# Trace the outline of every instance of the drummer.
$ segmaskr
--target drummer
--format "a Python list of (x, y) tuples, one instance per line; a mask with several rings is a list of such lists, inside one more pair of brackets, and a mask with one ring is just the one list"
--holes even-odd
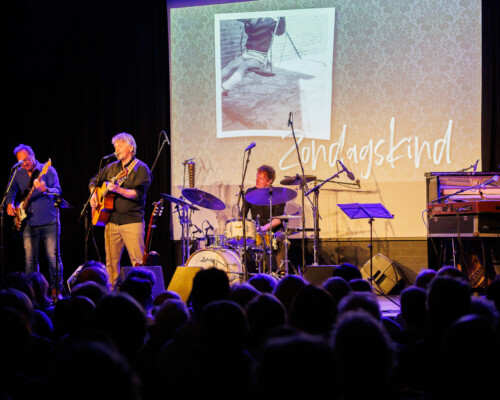
[[(267, 232), (269, 229), (271, 224), (275, 239), (279, 250), (272, 256), (273, 262), (272, 270), (276, 271), (281, 262), (284, 258), (284, 248), (283, 241), (284, 237), (282, 231), (281, 232), (282, 223), (281, 219), (273, 219), (269, 223), (270, 215), (270, 207), (267, 206), (251, 204), (245, 200), (243, 210), (244, 215), (248, 217), (248, 210), (250, 210), (252, 219), (258, 223), (260, 232)], [(270, 187), (276, 178), (276, 173), (273, 167), (266, 165), (262, 165), (257, 170), (255, 187), (250, 188), (246, 190), (245, 195), (257, 189), (261, 189)], [(279, 216), (284, 214), (285, 207), (285, 203), (272, 205), (272, 216)]]

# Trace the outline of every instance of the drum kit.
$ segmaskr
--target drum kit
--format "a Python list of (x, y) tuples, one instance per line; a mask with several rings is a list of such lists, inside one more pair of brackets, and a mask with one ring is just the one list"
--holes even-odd
[[(264, 254), (269, 254), (270, 259), (269, 266), (271, 262), (274, 238), (274, 233), (270, 230), (265, 232), (261, 231), (257, 221), (250, 219), (231, 219), (226, 221), (224, 234), (212, 235), (205, 234), (202, 240), (194, 240), (198, 243), (195, 253), (189, 254), (193, 240), (190, 236), (190, 229), (192, 225), (190, 215), (192, 211), (200, 211), (199, 207), (219, 211), (225, 209), (225, 204), (214, 195), (195, 188), (184, 188), (182, 192), (181, 199), (167, 194), (159, 194), (162, 198), (176, 205), (175, 210), (178, 215), (182, 230), (181, 236), (183, 259), (183, 266), (200, 266), (206, 268), (215, 267), (226, 271), (231, 283), (242, 280), (244, 276), (248, 276), (244, 265), (245, 257), (244, 253), (250, 251), (256, 264), (258, 264), (258, 273), (262, 272), (261, 264)], [(296, 191), (283, 187), (275, 187), (271, 187), (253, 190), (246, 195), (246, 201), (252, 205), (270, 206), (271, 211), (273, 205), (283, 204), (294, 199), (297, 195)], [(290, 219), (301, 218), (297, 215), (283, 215), (273, 216), (271, 212), (270, 219), (279, 219), (283, 221), (284, 229), (285, 258), (280, 266), (280, 270), (284, 270), (288, 275), (288, 247), (290, 243), (288, 239), (289, 233), (287, 223)], [(284, 183), (292, 186), (295, 181), (291, 183)], [(199, 228), (197, 232), (203, 233)]]

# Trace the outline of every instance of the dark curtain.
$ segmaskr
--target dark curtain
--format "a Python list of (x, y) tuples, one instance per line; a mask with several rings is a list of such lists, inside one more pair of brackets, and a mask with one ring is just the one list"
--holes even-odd
[[(3, 0), (0, 13), (2, 34), (2, 62), (4, 69), (2, 80), (2, 142), (1, 151), (4, 188), (7, 184), (10, 168), (16, 161), (12, 151), (17, 144), (24, 143), (32, 147), (38, 160), (43, 163), (50, 158), (59, 175), (64, 199), (74, 208), (61, 210), (61, 249), (66, 278), (87, 259), (105, 259), (103, 243), (103, 228), (95, 228), (85, 243), (87, 218), (79, 218), (89, 196), (88, 185), (89, 179), (98, 172), (100, 157), (115, 152), (110, 140), (114, 134), (125, 131), (135, 136), (138, 148), (137, 157), (152, 167), (157, 156), (161, 131), (165, 131), (169, 138), (168, 39), (166, 4), (164, 0), (143, 1), (135, 0)], [(153, 170), (154, 178), (147, 197), (146, 224), (154, 202), (160, 199), (159, 193), (170, 193), (170, 147), (166, 143)], [(3, 213), (4, 272), (23, 269), (23, 252), (21, 240), (11, 235), (12, 218)], [(171, 267), (170, 216), (165, 211), (157, 221), (151, 248), (160, 254), (161, 264), (167, 269)], [(42, 271), (47, 258), (42, 252), (40, 259)], [(124, 265), (130, 265), (125, 251)]]
[[(1, 109), (2, 145), (0, 149), (2, 164), (0, 176), (6, 186), (10, 169), (16, 160), (11, 152), (18, 143), (31, 144), (39, 161), (44, 163), (49, 157), (59, 174), (64, 198), (74, 208), (61, 210), (61, 247), (66, 279), (85, 259), (104, 259), (102, 228), (96, 228), (86, 242), (85, 218), (79, 219), (88, 197), (88, 181), (98, 170), (100, 157), (113, 152), (111, 137), (118, 132), (126, 131), (134, 135), (138, 145), (138, 156), (151, 167), (156, 159), (161, 131), (166, 131), (170, 138), (167, 10), (165, 0), (2, 0), (0, 8), (2, 66), (1, 95), (3, 99)], [(499, 91), (500, 82), (499, 49), (500, 4), (495, 0), (483, 0), (483, 55), (482, 156), (483, 170), (498, 171), (500, 162)], [(170, 236), (171, 219), (170, 206), (167, 202), (165, 212), (157, 221), (151, 248), (159, 253), (167, 282), (173, 272), (177, 258)], [(1, 274), (23, 268), (23, 253), (21, 239), (11, 234), (12, 220), (5, 212), (2, 216), (2, 245)], [(160, 199), (159, 194), (170, 192), (170, 147), (166, 144), (155, 165), (153, 182), (148, 194), (146, 215), (148, 223), (152, 202)], [(42, 270), (46, 256), (40, 255)]]
[(496, 0), (483, 0), (482, 7), (482, 27), (483, 31), (482, 40), (482, 138), (482, 161), (483, 171), (500, 171), (500, 3)]

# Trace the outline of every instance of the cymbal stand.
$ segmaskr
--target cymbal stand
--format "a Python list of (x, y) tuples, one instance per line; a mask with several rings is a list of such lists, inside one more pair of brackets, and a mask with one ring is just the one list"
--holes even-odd
[(189, 206), (180, 207), (177, 203), (175, 208), (178, 215), (182, 230), (181, 239), (183, 256), (182, 257), (182, 266), (185, 266), (186, 261), (190, 256), (190, 242), (189, 229), (191, 220), (189, 216)]
[[(264, 257), (265, 251), (265, 242), (264, 235), (260, 229), (260, 217), (261, 216), (257, 215), (255, 223), (256, 233), (256, 245), (252, 248), (252, 252), (253, 260), (258, 266), (258, 274), (262, 273), (262, 262)], [(258, 245), (259, 239), (257, 238), (260, 238), (261, 245)]]
[[(248, 210), (246, 206), (245, 199), (244, 185), (248, 164), (250, 160), (251, 148), (249, 148), (246, 160), (244, 158), (244, 165), (242, 175), (242, 179), (239, 193), (237, 203), (239, 211), (240, 209), (239, 204), (241, 198), (243, 204), (242, 208), (243, 212), (239, 216), (242, 220), (243, 246), (242, 253), (239, 255), (241, 256), (244, 273), (244, 281), (247, 281), (249, 277), (248, 270), (246, 263), (247, 236), (246, 233), (246, 217)], [(247, 153), (247, 150), (244, 151)]]
[[(273, 238), (272, 225), (272, 195), (273, 197), (272, 184), (269, 188), (269, 211), (270, 215), (269, 220), (269, 226), (268, 230), (269, 240), (269, 260), (268, 273), (271, 274), (272, 272), (272, 242)], [(264, 241), (264, 249), (265, 247), (265, 239)]]
[(285, 238), (283, 242), (283, 243), (285, 247), (285, 253), (284, 257), (285, 259), (281, 261), (278, 271), (280, 271), (283, 265), (285, 265), (285, 275), (289, 275), (289, 264), (291, 265), (293, 270), (297, 275), (297, 272), (288, 258), (288, 250), (290, 243), (288, 237), (290, 233), (289, 234), (288, 225), (287, 227), (288, 222), (285, 218), (283, 221), (284, 229), (284, 234)]
[(260, 251), (260, 248), (259, 251), (254, 251), (253, 255), (254, 259), (254, 260), (258, 265), (258, 273), (261, 274), (262, 272), (262, 263), (264, 252), (264, 250)]

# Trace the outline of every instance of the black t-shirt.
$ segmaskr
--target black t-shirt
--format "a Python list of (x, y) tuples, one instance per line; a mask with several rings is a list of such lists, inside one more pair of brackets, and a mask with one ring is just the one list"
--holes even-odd
[[(144, 162), (137, 160), (137, 163), (130, 172), (125, 180), (120, 186), (126, 189), (133, 189), (138, 193), (134, 199), (129, 199), (118, 194), (115, 194), (113, 212), (111, 213), (109, 221), (118, 225), (122, 225), (130, 223), (142, 222), (144, 219), (146, 194), (151, 182), (151, 173), (148, 167)], [(90, 180), (90, 190), (97, 184), (99, 187), (104, 181), (109, 182), (120, 173), (123, 169), (121, 161), (116, 161), (103, 168), (95, 177)], [(133, 158), (125, 167), (129, 166), (135, 158)]]
[[(247, 202), (246, 197), (245, 199), (243, 212), (248, 218), (248, 210), (251, 214), (251, 218), (257, 222), (257, 218), (261, 227), (269, 222), (270, 216), (270, 206), (257, 205), (251, 204)], [(286, 202), (281, 204), (277, 204), (272, 206), (272, 216), (280, 216), (284, 214), (285, 206)], [(257, 190), (257, 187), (246, 189), (245, 196), (252, 191)], [(280, 230), (282, 224), (281, 224), (273, 228), (273, 232)]]

